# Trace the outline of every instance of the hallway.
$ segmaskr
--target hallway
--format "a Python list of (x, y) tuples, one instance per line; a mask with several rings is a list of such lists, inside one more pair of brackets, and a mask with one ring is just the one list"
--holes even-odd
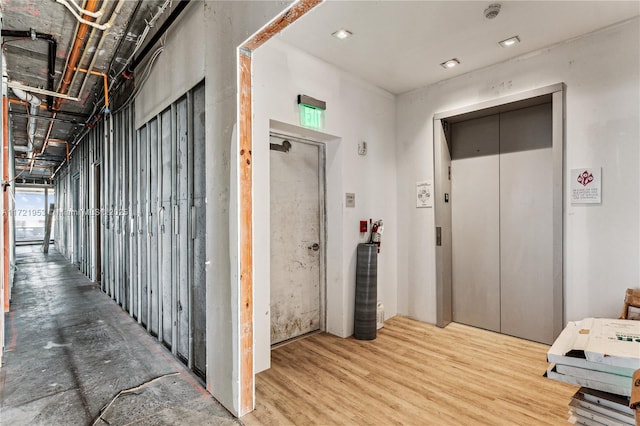
[(40, 246), (16, 247), (17, 268), (10, 312), (7, 316), (6, 327), (5, 357), (0, 372), (0, 425), (105, 425), (152, 424), (233, 425), (239, 423), (208, 394), (192, 373), (175, 359), (172, 355), (94, 284), (51, 247), (49, 255), (42, 254)]

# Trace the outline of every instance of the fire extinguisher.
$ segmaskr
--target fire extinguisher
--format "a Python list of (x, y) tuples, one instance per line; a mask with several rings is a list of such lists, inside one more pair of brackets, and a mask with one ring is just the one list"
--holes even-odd
[(379, 220), (373, 223), (369, 244), (376, 244), (378, 247), (378, 253), (380, 252), (380, 248), (382, 235), (384, 231), (383, 220)]

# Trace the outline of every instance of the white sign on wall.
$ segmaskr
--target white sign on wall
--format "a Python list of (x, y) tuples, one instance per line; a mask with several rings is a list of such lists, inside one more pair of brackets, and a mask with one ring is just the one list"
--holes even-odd
[(345, 193), (345, 207), (350, 208), (355, 208), (355, 193)]
[(601, 168), (581, 168), (579, 169), (572, 169), (570, 174), (571, 188), (571, 204), (597, 204), (601, 203)]
[(432, 181), (425, 181), (423, 182), (417, 182), (416, 185), (416, 208), (424, 208), (433, 207), (433, 186)]

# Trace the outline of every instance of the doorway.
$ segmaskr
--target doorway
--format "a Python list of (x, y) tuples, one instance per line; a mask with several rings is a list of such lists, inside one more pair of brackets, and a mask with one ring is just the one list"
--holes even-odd
[(324, 246), (323, 242), (324, 228), (324, 145), (300, 139), (271, 134), (270, 139), (270, 205), (271, 255), (270, 259), (271, 345), (276, 344), (323, 328), (324, 313)]
[(434, 124), (435, 171), (437, 246), (436, 267), (438, 326), (445, 326), (450, 320), (548, 344), (552, 343), (564, 325), (562, 304), (562, 137), (563, 85), (556, 85), (533, 92), (532, 96), (520, 95), (490, 105), (437, 115)]

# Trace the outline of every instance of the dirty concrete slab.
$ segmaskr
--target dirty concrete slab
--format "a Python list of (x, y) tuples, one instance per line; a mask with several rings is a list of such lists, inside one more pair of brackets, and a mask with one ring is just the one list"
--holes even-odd
[(23, 246), (16, 249), (16, 270), (11, 309), (6, 316), (5, 353), (0, 371), (0, 425), (124, 425), (129, 424), (152, 425), (232, 425), (240, 423), (206, 392), (197, 378), (162, 345), (150, 335), (113, 301), (54, 250), (45, 255), (38, 246)]

